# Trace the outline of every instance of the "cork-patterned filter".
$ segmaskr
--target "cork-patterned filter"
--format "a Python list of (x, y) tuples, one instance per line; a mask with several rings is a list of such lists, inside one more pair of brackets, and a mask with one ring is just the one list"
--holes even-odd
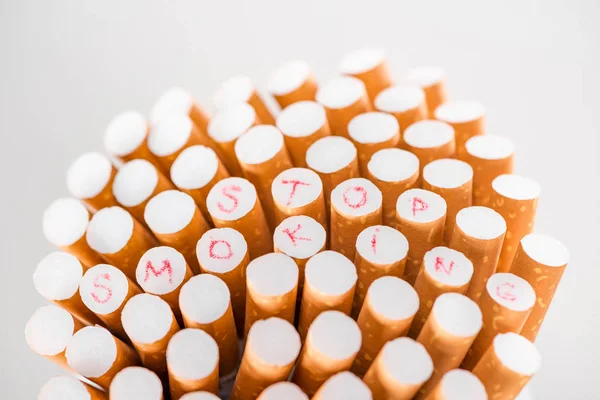
[(100, 153), (96, 152), (89, 152), (81, 155), (73, 161), (67, 171), (66, 181), (68, 190), (73, 197), (79, 199), (93, 211), (97, 211), (103, 208), (118, 205), (112, 190), (112, 184), (117, 171), (108, 158)]
[(206, 111), (198, 104), (189, 92), (182, 88), (178, 87), (172, 87), (164, 92), (155, 102), (151, 111), (150, 116), (152, 125), (170, 115), (184, 115), (189, 117), (202, 135), (207, 138), (207, 128), (210, 117)]
[(463, 159), (465, 152), (465, 143), (472, 137), (485, 134), (485, 109), (483, 105), (477, 102), (471, 101), (451, 101), (442, 104), (436, 108), (433, 114), (435, 119), (446, 122), (453, 127), (455, 132), (456, 154), (458, 159)]
[(268, 91), (275, 99), (283, 111), (292, 104), (303, 101), (314, 101), (317, 90), (317, 84), (308, 64), (304, 61), (291, 61), (280, 66), (272, 72), (269, 81), (267, 85)]
[(454, 156), (456, 147), (455, 144), (455, 133), (453, 128), (445, 122), (427, 119), (416, 122), (409, 126), (403, 132), (403, 142), (406, 149), (418, 157), (421, 171), (429, 163), (435, 160), (445, 158), (450, 158)]
[(52, 400), (68, 398), (74, 400), (108, 400), (108, 397), (106, 393), (87, 384), (72, 376), (65, 376), (67, 375), (50, 378), (42, 387), (38, 395), (38, 400)]
[[(395, 117), (399, 124), (401, 133), (414, 123), (427, 118), (428, 114), (425, 92), (418, 86), (413, 84), (404, 84), (402, 85), (393, 86), (382, 91), (378, 94), (374, 101), (374, 106), (376, 110), (389, 113)], [(399, 147), (403, 148), (402, 139), (399, 144)]]
[(387, 50), (379, 48), (367, 48), (357, 50), (345, 55), (340, 62), (340, 72), (345, 75), (352, 76), (361, 80), (364, 84), (370, 101), (373, 102), (379, 93), (393, 84), (392, 79), (387, 60)]
[(447, 100), (446, 85), (446, 73), (441, 67), (427, 66), (413, 69), (406, 74), (401, 80), (402, 81), (418, 85), (424, 90), (425, 94), (428, 111), (430, 116), (433, 116), (435, 109)]
[(242, 75), (236, 75), (229, 78), (222, 83), (213, 98), (213, 103), (218, 112), (230, 106), (241, 103), (246, 103), (253, 107), (258, 117), (262, 123), (269, 124), (274, 124), (274, 117), (265, 104), (263, 100), (259, 95), (252, 80), (248, 76)]

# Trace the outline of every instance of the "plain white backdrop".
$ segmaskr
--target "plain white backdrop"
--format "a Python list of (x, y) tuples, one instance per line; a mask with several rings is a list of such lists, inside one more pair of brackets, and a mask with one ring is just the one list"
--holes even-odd
[(281, 62), (306, 58), (321, 82), (335, 75), (339, 58), (348, 51), (365, 46), (386, 47), (396, 77), (411, 66), (440, 65), (447, 69), (450, 98), (482, 101), (487, 109), (488, 132), (508, 136), (517, 144), (517, 172), (538, 180), (543, 188), (538, 214), (537, 230), (557, 237), (567, 245), (573, 255), (537, 342), (543, 357), (544, 367), (532, 383), (538, 399), (600, 399), (600, 339), (599, 286), (600, 280), (598, 138), (600, 127), (600, 3), (596, 1), (380, 1), (282, 0), (216, 1), (102, 0), (46, 1), (0, 0), (0, 132), (2, 140), (0, 216), (0, 336), (0, 398), (33, 399), (42, 383), (61, 370), (30, 351), (23, 338), (24, 325), (30, 314), (45, 301), (33, 289), (31, 275), (37, 262), (53, 248), (41, 236), (41, 212), (51, 200), (66, 194), (65, 171), (71, 160), (82, 152), (102, 148), (101, 134), (112, 115), (132, 107), (147, 113), (156, 97), (169, 86), (180, 85), (190, 90), (206, 106), (220, 80), (243, 71), (264, 89), (269, 72)]

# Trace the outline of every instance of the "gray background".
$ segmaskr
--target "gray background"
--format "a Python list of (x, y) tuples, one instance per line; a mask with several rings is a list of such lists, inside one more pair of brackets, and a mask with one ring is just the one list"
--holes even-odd
[(69, 162), (81, 152), (101, 148), (101, 135), (109, 119), (117, 112), (134, 107), (147, 113), (154, 99), (167, 87), (181, 84), (207, 105), (219, 81), (235, 73), (246, 72), (264, 89), (270, 69), (285, 61), (300, 58), (308, 60), (321, 81), (334, 75), (339, 58), (349, 50), (365, 46), (388, 47), (391, 65), (398, 75), (411, 65), (438, 64), (447, 68), (451, 98), (480, 100), (487, 107), (489, 132), (508, 136), (517, 144), (517, 172), (537, 179), (543, 187), (536, 230), (556, 236), (570, 248), (572, 259), (538, 340), (545, 366), (532, 383), (538, 399), (599, 399), (600, 389), (597, 380), (600, 374), (598, 283), (600, 279), (599, 236), (598, 157), (600, 41), (600, 3), (596, 1), (395, 1), (186, 1), (16, 1), (0, 0), (0, 116), (2, 188), (0, 230), (2, 289), (0, 293), (0, 398), (33, 399), (43, 381), (60, 372), (58, 368), (29, 351), (23, 337), (23, 325), (36, 307), (45, 303), (33, 288), (31, 274), (38, 260), (53, 248), (42, 237), (40, 218), (44, 207), (55, 198), (66, 194), (64, 175)]

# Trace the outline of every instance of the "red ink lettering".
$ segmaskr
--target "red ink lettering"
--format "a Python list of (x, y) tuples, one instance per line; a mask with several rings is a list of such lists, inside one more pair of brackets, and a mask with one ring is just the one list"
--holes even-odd
[(306, 237), (296, 236), (296, 233), (303, 227), (299, 223), (295, 229), (295, 230), (291, 231), (290, 228), (286, 228), (281, 231), (286, 234), (287, 234), (295, 248), (297, 245), (296, 240), (312, 241), (312, 239), (308, 237)]
[(155, 276), (153, 277), (158, 277), (167, 271), (168, 275), (169, 283), (172, 283), (172, 274), (173, 272), (170, 261), (166, 259), (162, 261), (162, 265), (160, 269), (156, 270), (153, 266), (152, 261), (148, 260), (146, 264), (144, 283), (148, 281), (150, 277), (150, 272)]
[(505, 300), (511, 301), (511, 302), (516, 300), (516, 296), (513, 292), (514, 288), (515, 290), (515, 285), (508, 282), (503, 283), (503, 284), (496, 287), (496, 295), (501, 298)]
[(289, 206), (291, 204), (292, 200), (296, 193), (297, 187), (300, 185), (307, 186), (311, 186), (311, 184), (302, 181), (296, 180), (282, 180), (281, 183), (284, 184), (291, 184), (293, 185), (287, 201), (285, 206)]
[[(209, 257), (213, 259), (224, 260), (222, 259), (229, 260), (233, 256), (233, 252), (230, 243), (224, 240), (219, 240), (221, 239), (215, 240), (212, 236), (209, 246)], [(215, 247), (220, 244), (223, 244), (227, 249), (227, 254), (223, 255), (215, 251)]]
[(377, 240), (376, 234), (380, 232), (380, 228), (376, 228), (374, 233), (370, 242), (373, 253), (374, 254), (376, 254), (376, 250)]
[(416, 215), (417, 212), (426, 211), (429, 207), (427, 203), (420, 198), (416, 197), (412, 199), (412, 210), (413, 216), (417, 216)]
[[(346, 190), (343, 195), (343, 199), (346, 204), (350, 207), (354, 209), (357, 209), (362, 207), (366, 204), (367, 200), (367, 191), (364, 187), (360, 186), (356, 186), (358, 187), (351, 187), (347, 189)], [(359, 201), (354, 203), (351, 202), (348, 195), (350, 191), (354, 192), (361, 193), (361, 197)]]
[(241, 187), (237, 185), (232, 185), (222, 189), (222, 194), (231, 200), (233, 204), (230, 208), (226, 208), (224, 204), (219, 201), (217, 204), (218, 209), (221, 211), (228, 214), (232, 212), (237, 208), (239, 203), (239, 199), (228, 191), (238, 192), (238, 193), (242, 191)]
[(104, 284), (97, 282), (102, 278), (109, 282), (111, 281), (111, 277), (109, 273), (105, 273), (96, 276), (93, 282), (93, 286), (97, 288), (104, 289), (106, 292), (104, 297), (100, 298), (95, 292), (91, 292), (92, 297), (96, 303), (103, 304), (107, 303), (111, 299), (113, 292), (112, 294), (112, 289)]
[(447, 267), (444, 263), (444, 259), (441, 257), (436, 257), (435, 262), (435, 268), (436, 272), (443, 272), (447, 274), (445, 275), (450, 275), (454, 266), (454, 261), (450, 261), (449, 265)]

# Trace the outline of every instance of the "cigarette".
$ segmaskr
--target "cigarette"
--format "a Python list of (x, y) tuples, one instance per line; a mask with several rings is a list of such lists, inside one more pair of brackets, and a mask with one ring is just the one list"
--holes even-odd
[(117, 206), (102, 209), (94, 214), (87, 228), (86, 239), (88, 245), (110, 264), (118, 266), (128, 278), (135, 282), (137, 263), (145, 252), (157, 244), (154, 238), (129, 212)]
[(424, 90), (428, 109), (429, 115), (433, 115), (438, 106), (447, 101), (446, 84), (446, 73), (441, 67), (419, 67), (410, 71), (404, 76), (403, 81), (418, 85)]
[(293, 325), (282, 319), (275, 317), (257, 321), (251, 328), (249, 332), (243, 356), (230, 398), (230, 400), (255, 400), (263, 390), (275, 383), (287, 380), (293, 368), (301, 348), (300, 338)]
[[(394, 116), (398, 122), (400, 131), (402, 132), (411, 125), (416, 122), (427, 119), (428, 113), (425, 92), (419, 86), (412, 84), (408, 84), (389, 87), (378, 94), (374, 101), (374, 108), (378, 111), (388, 113)], [(400, 140), (399, 147), (403, 147), (402, 140)]]
[(179, 399), (181, 400), (220, 400), (220, 398), (216, 395), (212, 393), (203, 391), (197, 391), (195, 392), (191, 392), (184, 395)]
[(490, 208), (479, 206), (472, 206), (460, 210), (456, 215), (456, 222), (449, 247), (463, 254), (476, 266), (466, 295), (477, 303), (481, 295), (485, 290), (485, 286), (488, 279), (496, 270), (499, 257), (506, 230), (506, 223), (500, 214)]
[(480, 135), (470, 138), (465, 145), (465, 153), (463, 159), (471, 165), (474, 170), (473, 183), (473, 205), (490, 206), (490, 201), (493, 193), (492, 182), (497, 176), (513, 173), (513, 166), (515, 146), (508, 138), (500, 136), (488, 135)]
[[(301, 294), (304, 283), (305, 273), (305, 267), (309, 259), (326, 248), (326, 232), (322, 225), (312, 218), (305, 215), (299, 215), (290, 217), (284, 220), (275, 230), (273, 238), (275, 252), (284, 254), (292, 258), (298, 266), (299, 272), (299, 284), (298, 289)], [(297, 300), (300, 301), (302, 294)]]
[(168, 378), (166, 357), (167, 345), (175, 333), (179, 331), (179, 326), (171, 309), (165, 301), (156, 296), (144, 293), (135, 296), (128, 300), (122, 310), (121, 321), (127, 335), (140, 356), (142, 365), (156, 373), (165, 383)]
[(326, 250), (311, 257), (306, 264), (305, 274), (306, 279), (302, 293), (302, 300), (299, 317), (298, 330), (303, 341), (306, 337), (309, 329), (315, 319), (324, 311), (335, 310), (349, 315), (352, 307), (352, 302), (356, 288), (357, 276), (356, 268), (351, 261), (341, 254), (334, 251)]
[(155, 166), (146, 160), (140, 159), (136, 159), (126, 163), (120, 168), (115, 177), (113, 184), (113, 190), (115, 197), (120, 205), (124, 207), (139, 222), (145, 224), (144, 217), (144, 211), (149, 199), (166, 190), (173, 189), (173, 186), (169, 180), (159, 172)]
[(536, 294), (531, 285), (525, 280), (510, 273), (498, 273), (491, 276), (487, 282), (485, 291), (479, 300), (479, 304), (483, 317), (483, 327), (463, 361), (462, 368), (472, 370), (488, 348), (497, 334), (509, 332), (520, 333), (536, 302)]
[(201, 329), (186, 328), (176, 333), (169, 342), (166, 352), (171, 398), (177, 400), (187, 393), (197, 391), (205, 391), (218, 395), (219, 387), (219, 348), (213, 337)]
[(292, 379), (307, 395), (313, 396), (324, 382), (334, 374), (350, 369), (361, 346), (361, 332), (355, 321), (347, 315), (339, 311), (325, 311), (318, 315), (309, 328), (304, 345), (299, 357)]
[(196, 328), (201, 329), (211, 335), (215, 340), (219, 348), (219, 372), (221, 376), (227, 376), (235, 370), (238, 360), (238, 344), (230, 297), (230, 292), (226, 284), (219, 278), (210, 274), (201, 274), (190, 279), (182, 288), (179, 298), (181, 310), (186, 328)]
[(366, 228), (373, 225), (380, 225), (382, 221), (382, 193), (372, 182), (363, 178), (353, 178), (340, 183), (331, 193), (331, 205), (330, 236), (331, 250), (340, 252), (353, 261), (356, 251), (356, 241), (360, 233)]
[(341, 76), (332, 79), (323, 86), (318, 89), (315, 100), (325, 108), (330, 127), (332, 134), (349, 138), (347, 127), (349, 123), (355, 116), (372, 110), (364, 83), (360, 80), (356, 78), (348, 76)]
[(255, 188), (248, 180), (236, 177), (231, 177), (219, 181), (210, 191), (206, 201), (207, 207), (216, 228), (231, 228), (241, 233), (248, 243), (249, 258), (253, 259), (273, 251), (273, 244), (271, 238), (271, 233)]
[(189, 147), (182, 151), (171, 166), (170, 177), (175, 186), (192, 197), (203, 214), (206, 220), (210, 222), (210, 215), (206, 206), (206, 201), (208, 194), (214, 185), (221, 180), (229, 177), (229, 174), (225, 167), (214, 150), (205, 146), (198, 145)]
[(349, 399), (358, 400), (373, 400), (372, 394), (368, 386), (359, 378), (349, 371), (343, 371), (332, 376), (322, 385), (312, 398), (312, 400), (345, 400)]
[(121, 319), (121, 313), (127, 302), (136, 295), (141, 293), (139, 287), (132, 282), (123, 272), (113, 266), (106, 264), (99, 264), (85, 272), (79, 286), (79, 294), (83, 302), (103, 323), (111, 332), (123, 340), (126, 340), (128, 336), (125, 331)]
[(296, 385), (290, 382), (278, 382), (266, 388), (259, 396), (256, 400), (279, 400), (283, 399), (288, 400), (309, 400), (308, 396)]
[(180, 252), (184, 257), (191, 270), (196, 274), (201, 273), (196, 255), (196, 244), (203, 234), (211, 228), (195, 203), (193, 198), (186, 193), (175, 190), (167, 190), (153, 197), (147, 204), (144, 215), (144, 219), (152, 232), (161, 244), (172, 247)]
[(323, 193), (325, 200), (326, 210), (329, 210), (330, 200), (331, 193), (336, 186), (347, 179), (360, 177), (357, 154), (357, 150), (353, 143), (348, 139), (337, 136), (328, 136), (320, 139), (313, 143), (306, 152), (306, 162), (307, 166), (318, 174), (323, 184)]
[(382, 193), (383, 199), (383, 224), (392, 227), (396, 227), (396, 203), (399, 196), (406, 191), (417, 187), (419, 175), (419, 159), (413, 154), (404, 150), (393, 148), (391, 149), (383, 149), (374, 153), (367, 165), (367, 178), (377, 186)]
[(69, 368), (66, 361), (65, 352), (67, 346), (74, 333), (85, 327), (83, 323), (76, 319), (67, 311), (55, 305), (47, 305), (37, 309), (28, 321), (25, 327), (25, 335), (26, 341), (31, 350), (37, 354), (42, 356), (64, 368)]
[(53, 252), (44, 257), (38, 264), (33, 275), (33, 279), (36, 290), (45, 298), (60, 307), (64, 309), (86, 325), (101, 324), (100, 320), (83, 302), (78, 290), (83, 274), (83, 269), (81, 264), (77, 258), (70, 254), (63, 252)]
[(444, 243), (449, 244), (451, 240), (452, 235), (456, 221), (456, 216), (459, 211), (472, 205), (473, 168), (466, 162), (454, 159), (447, 158), (433, 161), (426, 165), (423, 169), (423, 189), (439, 194), (447, 203), (446, 220), (444, 231)]
[(463, 158), (465, 151), (465, 143), (471, 138), (478, 135), (483, 135), (485, 132), (485, 108), (481, 103), (472, 101), (451, 101), (440, 105), (435, 109), (434, 114), (435, 119), (446, 122), (453, 127), (455, 132), (456, 154), (458, 158)]
[(453, 157), (456, 149), (454, 128), (445, 122), (432, 120), (421, 120), (407, 127), (403, 132), (404, 145), (408, 151), (416, 155), (419, 160), (421, 171), (428, 164), (434, 160)]
[(244, 332), (245, 305), (246, 299), (246, 286), (245, 273), (249, 260), (247, 242), (239, 232), (230, 228), (215, 228), (206, 232), (198, 242), (196, 250), (201, 272), (214, 275), (222, 279), (228, 287), (231, 297), (231, 303), (238, 335), (243, 336)]
[(354, 298), (352, 316), (358, 316), (370, 285), (378, 278), (387, 275), (402, 278), (404, 275), (409, 244), (405, 236), (395, 229), (382, 225), (374, 225), (363, 230), (358, 236), (356, 243), (356, 253), (354, 261), (358, 275), (358, 282)]
[(118, 372), (112, 382), (109, 391), (111, 400), (163, 400), (163, 386), (157, 374), (150, 370), (142, 367), (128, 367)]
[(275, 99), (282, 110), (295, 103), (303, 101), (314, 101), (316, 96), (317, 88), (317, 84), (308, 64), (304, 61), (291, 61), (280, 66), (272, 73), (268, 83), (268, 91)]
[(443, 293), (435, 300), (432, 310), (419, 336), (417, 341), (425, 346), (434, 363), (434, 371), (431, 377), (419, 391), (415, 399), (420, 400), (425, 398), (445, 373), (459, 366), (482, 326), (482, 315), (478, 305), (464, 295), (457, 293)]
[(527, 280), (536, 292), (537, 300), (527, 320), (520, 333), (529, 340), (534, 341), (554, 296), (556, 290), (570, 257), (569, 252), (563, 244), (550, 236), (535, 233), (527, 235), (521, 240), (509, 272)]
[(313, 101), (300, 101), (287, 107), (281, 112), (277, 118), (276, 125), (283, 135), (285, 143), (294, 166), (301, 167), (306, 167), (306, 153), (308, 149), (314, 142), (323, 137), (331, 135), (331, 133), (325, 109), (321, 104)]
[(73, 198), (59, 198), (51, 203), (44, 211), (42, 221), (42, 227), (44, 235), (51, 244), (64, 251), (77, 257), (86, 268), (90, 267), (103, 262), (103, 258), (90, 247), (86, 241), (85, 234), (88, 227), (90, 217), (90, 213), (81, 202)]
[(213, 103), (216, 109), (220, 111), (225, 109), (235, 104), (246, 103), (253, 107), (258, 117), (262, 123), (274, 125), (275, 119), (263, 100), (259, 95), (252, 81), (249, 77), (242, 75), (236, 75), (228, 79), (222, 83), (213, 98)]
[(415, 289), (419, 295), (420, 301), (420, 306), (409, 332), (409, 336), (414, 338), (418, 337), (419, 333), (426, 323), (435, 301), (441, 294), (450, 292), (462, 294), (466, 294), (473, 275), (474, 268), (472, 262), (460, 252), (444, 247), (436, 247), (425, 254), (422, 265), (414, 285)]
[(453, 369), (444, 374), (444, 375), (426, 398), (426, 400), (461, 400), (465, 399), (480, 400), (489, 400), (484, 386), (478, 378), (470, 372), (460, 369)]
[(208, 132), (212, 140), (216, 143), (216, 147), (220, 154), (220, 158), (229, 173), (238, 176), (242, 176), (242, 171), (236, 156), (234, 148), (237, 139), (247, 132), (252, 126), (260, 124), (261, 122), (252, 106), (246, 103), (234, 104), (220, 111), (212, 118), (208, 128)]
[(280, 173), (273, 181), (271, 188), (271, 193), (273, 200), (276, 223), (280, 224), (286, 219), (290, 217), (302, 215), (310, 217), (320, 223), (326, 231), (328, 229), (328, 225), (322, 181), (317, 173), (307, 168), (290, 168)]
[(385, 276), (377, 279), (370, 285), (364, 302), (357, 320), (358, 325), (363, 335), (362, 345), (351, 371), (362, 377), (366, 372), (385, 343), (395, 338), (405, 336), (408, 332), (410, 326), (419, 307), (419, 298), (417, 292), (406, 281), (394, 276)]
[(473, 374), (478, 377), (485, 387), (489, 398), (494, 399), (504, 398), (509, 399), (516, 398), (525, 386), (541, 367), (541, 357), (535, 345), (523, 336), (512, 333), (499, 334), (494, 338), (493, 343), (488, 349), (473, 370)]
[(104, 328), (96, 326), (89, 326), (81, 329), (74, 334), (67, 345), (65, 354), (68, 365), (72, 370), (88, 379), (105, 390), (108, 390), (112, 381), (117, 373), (127, 367), (139, 365), (139, 359), (136, 352)]
[(103, 208), (118, 205), (112, 190), (113, 181), (117, 171), (108, 158), (101, 154), (96, 152), (87, 152), (75, 159), (70, 165), (67, 171), (66, 181), (68, 190), (72, 196), (82, 201), (92, 212), (97, 211)]
[(344, 56), (341, 61), (339, 67), (342, 74), (354, 77), (360, 79), (364, 84), (371, 103), (381, 91), (389, 87), (393, 84), (387, 60), (387, 53), (385, 49), (366, 48), (355, 51)]
[(520, 240), (526, 235), (533, 231), (539, 197), (541, 192), (541, 188), (539, 184), (532, 179), (513, 174), (501, 175), (494, 179), (492, 183), (493, 192), (489, 207), (500, 213), (506, 222), (506, 232), (501, 251), (497, 269), (498, 272), (509, 272), (510, 267), (519, 245)]
[(369, 387), (375, 399), (385, 399), (410, 400), (415, 396), (421, 387), (433, 374), (434, 368), (432, 359), (423, 345), (409, 338), (401, 337), (386, 343), (373, 362), (363, 380)]
[(292, 163), (284, 143), (283, 135), (276, 127), (269, 125), (260, 125), (249, 129), (246, 134), (239, 138), (235, 144), (235, 153), (241, 167), (244, 177), (250, 181), (255, 187), (259, 198), (270, 226), (274, 228), (276, 224), (274, 209), (274, 201), (271, 192), (271, 185), (275, 178), (283, 171), (292, 167)]
[(348, 123), (348, 133), (351, 139), (357, 148), (359, 165), (361, 176), (367, 176), (367, 166), (373, 154), (382, 149), (396, 147), (400, 140), (400, 133), (398, 121), (391, 115), (386, 113), (373, 111), (357, 115)]
[(298, 283), (299, 272), (298, 267), (292, 258), (280, 253), (270, 253), (252, 260), (249, 264), (246, 271), (246, 302), (245, 331), (247, 335), (252, 326), (256, 321), (273, 317), (278, 317), (293, 324), (294, 320)]
[(396, 228), (407, 238), (409, 245), (405, 270), (404, 279), (413, 286), (415, 282), (425, 253), (433, 248), (442, 244), (443, 232), (447, 205), (444, 199), (436, 193), (420, 189), (411, 189), (402, 193), (398, 198), (396, 204)]
[(87, 384), (72, 376), (57, 376), (49, 380), (44, 384), (39, 393), (37, 399), (40, 400), (61, 400), (65, 399), (74, 400), (108, 400), (107, 394)]

